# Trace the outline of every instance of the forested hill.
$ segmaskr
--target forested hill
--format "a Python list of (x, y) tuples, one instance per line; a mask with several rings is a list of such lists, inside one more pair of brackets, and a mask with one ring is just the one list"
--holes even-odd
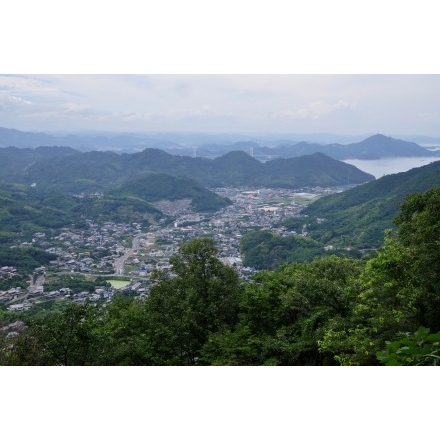
[[(213, 187), (246, 185), (251, 186), (298, 188), (308, 186), (332, 186), (363, 183), (374, 180), (373, 176), (362, 171), (353, 166), (340, 162), (320, 153), (298, 158), (284, 159), (262, 163), (241, 151), (231, 152), (214, 160), (202, 158), (192, 158), (184, 156), (174, 156), (157, 149), (147, 149), (139, 153), (119, 155), (115, 153), (95, 151), (68, 155), (35, 161), (16, 171), (14, 175), (8, 174), (8, 179), (30, 184), (34, 183), (39, 187), (46, 190), (71, 192), (100, 191), (118, 186), (129, 180), (139, 177), (145, 172), (150, 171), (191, 178), (205, 186)], [(17, 161), (21, 161), (19, 149), (17, 150)], [(3, 172), (0, 168), (0, 178)]]
[(185, 199), (190, 199), (192, 208), (197, 212), (215, 211), (232, 203), (230, 201), (218, 195), (192, 180), (184, 177), (176, 177), (161, 173), (148, 172), (145, 176), (128, 182), (120, 187), (119, 189), (110, 191), (110, 195), (121, 197), (135, 197), (148, 202), (154, 202), (162, 200), (168, 200), (173, 201)]
[(161, 200), (175, 201), (184, 199), (189, 201), (189, 207), (196, 212), (215, 211), (229, 205), (230, 201), (205, 188), (191, 179), (171, 176), (163, 174), (150, 173), (142, 178), (130, 181), (121, 187), (88, 197), (59, 193), (50, 193), (28, 185), (0, 183), (0, 245), (8, 243), (12, 244), (20, 236), (22, 241), (36, 233), (71, 226), (72, 224), (83, 225), (86, 218), (96, 221), (137, 222), (145, 226), (167, 216), (151, 203)]
[(14, 147), (0, 148), (0, 177), (6, 180), (15, 180), (16, 177), (24, 174), (28, 168), (30, 166), (36, 162), (58, 157), (63, 157), (75, 154), (79, 152), (69, 147), (46, 147), (33, 148), (18, 148)]
[[(309, 235), (314, 238), (327, 243), (338, 240), (342, 237), (346, 244), (365, 247), (378, 247), (383, 241), (385, 229), (393, 227), (392, 220), (396, 215), (405, 196), (411, 193), (423, 192), (433, 187), (440, 185), (440, 160), (430, 164), (401, 173), (385, 176), (373, 182), (353, 188), (342, 193), (322, 197), (305, 209), (303, 213), (308, 215)], [(326, 221), (319, 223), (315, 222), (317, 218), (325, 218)]]

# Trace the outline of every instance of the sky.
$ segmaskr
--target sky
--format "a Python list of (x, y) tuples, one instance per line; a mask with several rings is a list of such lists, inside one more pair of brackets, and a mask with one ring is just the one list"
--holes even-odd
[(246, 2), (239, 0), (207, 1), (193, 0), (164, 0), (147, 6), (134, 0), (108, 1), (104, 8), (85, 0), (76, 0), (74, 9), (50, 0), (36, 2), (17, 0), (4, 7), (0, 36), (3, 42), (0, 64), (0, 126), (28, 131), (193, 132), (259, 134), (332, 133), (342, 135), (386, 134), (440, 136), (440, 70), (436, 44), (438, 24), (435, 1), (424, 0), (417, 6), (413, 1), (387, 2), (372, 0), (365, 2), (312, 0), (298, 4), (280, 0)]
[(117, 132), (181, 132), (252, 133), (334, 133), (343, 135), (370, 134), (413, 134), (440, 136), (440, 75), (435, 74), (218, 74), (9, 74), (0, 76), (0, 126), (28, 131), (72, 131), (91, 130)]

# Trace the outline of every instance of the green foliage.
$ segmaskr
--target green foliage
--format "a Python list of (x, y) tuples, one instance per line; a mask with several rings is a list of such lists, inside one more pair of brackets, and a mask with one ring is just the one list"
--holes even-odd
[[(286, 263), (294, 263), (310, 261), (317, 257), (323, 257), (332, 254), (342, 255), (350, 253), (346, 250), (326, 251), (323, 245), (313, 239), (299, 235), (291, 235), (286, 237), (282, 237), (275, 233), (265, 230), (258, 230), (249, 232), (245, 234), (240, 243), (241, 251), (244, 257), (244, 265), (258, 269), (274, 269)], [(352, 256), (359, 257), (359, 253), (351, 252)]]
[(18, 246), (12, 248), (0, 247), (0, 266), (10, 266), (14, 267), (22, 274), (28, 274), (31, 272), (37, 267), (44, 265), (48, 265), (50, 261), (56, 257), (52, 254), (48, 253), (42, 249), (32, 246)]
[(72, 289), (72, 293), (78, 293), (84, 291), (93, 292), (96, 286), (101, 286), (110, 287), (110, 283), (107, 282), (102, 278), (94, 280), (88, 279), (83, 275), (77, 274), (71, 274), (67, 275), (58, 275), (55, 277), (49, 277), (45, 282), (45, 290), (48, 291), (58, 290), (65, 287)]
[[(157, 350), (152, 341), (153, 335), (157, 334), (167, 336), (160, 329), (153, 326), (145, 303), (121, 294), (115, 297), (110, 305), (106, 308), (105, 313), (102, 318), (98, 332), (101, 337), (102, 349), (102, 355), (99, 359), (95, 360), (95, 364), (104, 365), (161, 365), (161, 359)], [(160, 349), (160, 345), (156, 348)]]
[(0, 291), (8, 290), (12, 288), (20, 287), (23, 289), (27, 288), (29, 284), (29, 279), (26, 275), (19, 274), (12, 277), (0, 277)]
[(99, 336), (94, 333), (98, 320), (98, 312), (94, 307), (86, 305), (80, 306), (71, 303), (63, 312), (46, 316), (46, 319), (32, 320), (27, 324), (27, 328), (14, 341), (14, 345), (3, 354), (2, 364), (17, 365), (90, 365), (93, 359), (97, 359), (101, 346)]
[(440, 253), (435, 242), (439, 230), (440, 216), (436, 215), (439, 207), (439, 187), (422, 194), (412, 195), (406, 198), (403, 204), (401, 213), (396, 219), (399, 229), (397, 234), (388, 236), (382, 249), (367, 264), (365, 272), (361, 278), (362, 290), (353, 308), (348, 321), (333, 321), (331, 326), (324, 335), (321, 346), (323, 352), (328, 349), (337, 353), (336, 358), (341, 364), (356, 365), (365, 365), (377, 363), (376, 353), (384, 350), (386, 341), (393, 341), (403, 333), (415, 333), (419, 327), (429, 328), (435, 332), (440, 331), (440, 290), (438, 270)]
[(398, 239), (407, 250), (410, 255), (410, 268), (413, 282), (418, 288), (418, 292), (416, 304), (421, 325), (427, 327), (436, 332), (440, 330), (440, 245), (440, 185), (421, 194), (412, 194), (405, 199), (401, 207), (401, 212), (394, 221), (398, 226)]
[(161, 340), (156, 340), (156, 344), (162, 344), (161, 351), (165, 351), (163, 361), (175, 364), (194, 364), (199, 363), (200, 351), (207, 339), (209, 334), (224, 328), (232, 329), (238, 318), (238, 303), (241, 286), (238, 276), (234, 270), (220, 262), (216, 256), (217, 252), (214, 243), (211, 239), (196, 239), (182, 245), (178, 253), (170, 259), (176, 278), (162, 279), (160, 283), (152, 289), (146, 304), (151, 313), (151, 319), (157, 323), (156, 328), (166, 332), (169, 336), (165, 343)]
[(249, 365), (322, 365), (334, 363), (330, 353), (321, 353), (318, 344), (328, 321), (337, 317), (345, 319), (348, 315), (355, 297), (354, 288), (362, 267), (362, 263), (354, 260), (331, 256), (308, 263), (287, 265), (273, 272), (264, 271), (256, 275), (255, 282), (247, 285), (240, 301), (240, 319), (234, 332), (226, 331), (210, 336), (203, 350), (204, 361), (214, 364)]
[(384, 347), (385, 341), (393, 338), (395, 334), (407, 330), (415, 330), (417, 326), (417, 311), (415, 303), (417, 288), (412, 282), (409, 261), (409, 256), (407, 250), (390, 237), (386, 242), (383, 248), (376, 256), (367, 262), (365, 270), (359, 278), (360, 292), (353, 304), (350, 315), (345, 320), (333, 319), (326, 330), (320, 343), (320, 348), (322, 352), (330, 351), (335, 353), (337, 361), (343, 365), (375, 365), (377, 361), (375, 353)]
[(382, 364), (390, 366), (401, 366), (440, 365), (440, 333), (431, 334), (428, 328), (420, 327), (414, 334), (409, 333), (405, 336), (393, 342), (387, 341), (385, 350), (377, 353), (377, 357)]

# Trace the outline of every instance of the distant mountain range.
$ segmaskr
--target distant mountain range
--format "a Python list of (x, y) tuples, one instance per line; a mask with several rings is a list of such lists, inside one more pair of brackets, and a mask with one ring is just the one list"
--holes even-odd
[(21, 182), (29, 185), (34, 184), (46, 191), (75, 193), (101, 191), (118, 187), (126, 182), (140, 177), (149, 172), (164, 173), (177, 177), (188, 177), (207, 187), (239, 186), (299, 188), (309, 186), (333, 186), (364, 183), (374, 180), (373, 176), (362, 171), (353, 166), (331, 158), (321, 153), (287, 159), (278, 159), (263, 163), (241, 151), (230, 152), (215, 159), (195, 158), (184, 156), (175, 156), (158, 149), (147, 149), (139, 153), (127, 154), (94, 151), (81, 153), (71, 149), (61, 148), (57, 156), (56, 149), (38, 148), (34, 150), (28, 149), (10, 148), (0, 149), (0, 158), (6, 165), (0, 168), (0, 177), (6, 181)]
[[(82, 151), (89, 151), (96, 150), (134, 153), (142, 151), (148, 148), (160, 149), (174, 155), (181, 155), (195, 157), (215, 158), (232, 151), (244, 151), (258, 159), (263, 161), (276, 158), (289, 158), (321, 152), (335, 159), (343, 160), (348, 159), (376, 159), (384, 157), (411, 157), (440, 155), (440, 152), (434, 152), (422, 147), (416, 143), (392, 138), (379, 134), (371, 136), (359, 142), (345, 144), (335, 143), (325, 144), (309, 141), (317, 137), (303, 135), (309, 140), (295, 141), (286, 139), (272, 140), (263, 136), (258, 140), (242, 140), (243, 136), (236, 135), (237, 142), (231, 141), (232, 135), (160, 134), (143, 135), (139, 134), (121, 134), (117, 135), (85, 134), (81, 135), (71, 134), (62, 136), (43, 133), (26, 132), (0, 127), (0, 147), (34, 148), (44, 146), (60, 146), (69, 147)], [(336, 137), (327, 135), (328, 140)], [(431, 144), (435, 139), (429, 138)], [(213, 138), (214, 142), (208, 140)]]
[(163, 147), (172, 148), (180, 145), (166, 140), (151, 138), (145, 136), (127, 135), (124, 134), (111, 136), (97, 135), (79, 135), (71, 134), (63, 136), (56, 136), (44, 133), (26, 132), (0, 127), (0, 147), (36, 148), (42, 146), (62, 146), (71, 147), (83, 151), (100, 150), (139, 151), (146, 148), (159, 148)]
[(257, 143), (253, 142), (239, 142), (228, 146), (222, 145), (206, 145), (198, 149), (198, 154), (204, 156), (215, 156), (216, 152), (225, 151), (230, 148), (237, 150), (243, 150), (250, 153), (255, 157), (261, 160), (268, 160), (276, 158), (289, 158), (302, 156), (319, 152), (338, 160), (355, 159), (362, 159), (367, 160), (378, 159), (388, 157), (410, 157), (433, 156), (439, 156), (440, 152), (434, 152), (422, 147), (415, 143), (391, 138), (383, 135), (377, 134), (366, 139), (360, 142), (343, 145), (335, 143), (331, 144), (321, 144), (304, 142), (292, 143), (284, 143), (270, 148), (261, 146)]

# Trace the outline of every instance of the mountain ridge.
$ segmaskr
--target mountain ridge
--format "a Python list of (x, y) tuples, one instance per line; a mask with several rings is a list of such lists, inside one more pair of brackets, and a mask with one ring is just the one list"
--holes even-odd
[(351, 165), (333, 159), (323, 154), (286, 159), (279, 159), (274, 163), (268, 162), (262, 163), (243, 152), (231, 152), (219, 158), (214, 159), (198, 158), (190, 158), (186, 156), (174, 156), (157, 149), (147, 149), (139, 153), (119, 155), (113, 152), (103, 152), (93, 151), (38, 161), (28, 166), (25, 173), (17, 174), (16, 178), (23, 183), (33, 183), (57, 190), (76, 192), (101, 190), (118, 185), (147, 171), (161, 172), (175, 176), (188, 177), (207, 187), (242, 186), (258, 186), (296, 188), (308, 186), (335, 186), (347, 184), (359, 184), (374, 180), (374, 176), (364, 172)]
[[(435, 152), (430, 151), (411, 141), (405, 141), (381, 134), (377, 134), (367, 137), (361, 141), (344, 144), (338, 143), (319, 143), (302, 140), (298, 141), (281, 140), (275, 141), (267, 141), (263, 135), (259, 140), (238, 140), (241, 136), (235, 136), (237, 141), (231, 141), (231, 135), (223, 135), (224, 141), (220, 142), (203, 141), (203, 138), (210, 139), (212, 135), (189, 136), (174, 134), (107, 134), (71, 134), (60, 136), (43, 133), (26, 132), (14, 129), (0, 127), (0, 148), (12, 146), (23, 148), (33, 148), (41, 146), (68, 146), (82, 151), (101, 150), (112, 150), (122, 152), (138, 152), (148, 148), (158, 148), (174, 155), (201, 156), (213, 158), (223, 155), (229, 151), (240, 150), (263, 158), (267, 156), (285, 158), (321, 152), (336, 159), (371, 159), (387, 157), (436, 156)], [(327, 135), (330, 140), (333, 136)]]

